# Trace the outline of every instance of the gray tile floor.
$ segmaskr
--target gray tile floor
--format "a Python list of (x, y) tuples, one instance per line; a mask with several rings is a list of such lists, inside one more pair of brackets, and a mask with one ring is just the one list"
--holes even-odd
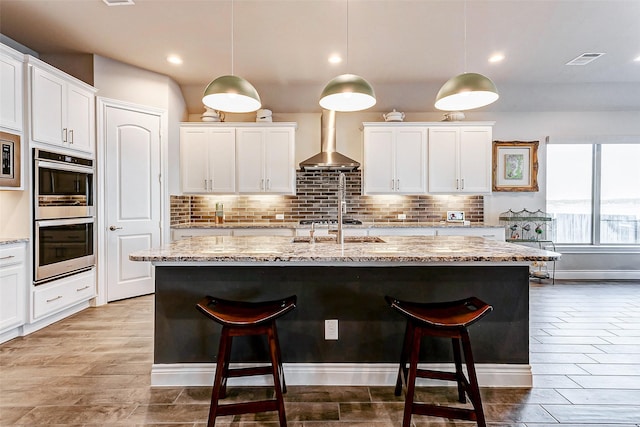
[[(152, 328), (153, 296), (146, 296), (89, 309), (28, 336), (0, 344), (0, 426), (204, 426), (208, 410), (210, 387), (151, 388), (149, 384), (152, 359)], [(482, 389), (483, 402), (489, 426), (538, 427), (562, 426), (640, 427), (640, 282), (569, 282), (557, 281), (556, 285), (531, 283), (531, 363), (534, 374), (532, 389)], [(287, 418), (291, 427), (377, 427), (400, 426), (403, 399), (394, 396), (392, 387), (307, 387), (291, 386), (286, 397)], [(272, 427), (278, 425), (273, 413), (220, 418), (217, 426)], [(455, 402), (455, 392), (452, 388), (429, 387), (420, 390), (417, 399), (425, 401)], [(476, 424), (413, 416), (414, 427), (439, 426), (467, 426)], [(261, 388), (230, 389), (229, 399), (248, 399), (271, 392)]]

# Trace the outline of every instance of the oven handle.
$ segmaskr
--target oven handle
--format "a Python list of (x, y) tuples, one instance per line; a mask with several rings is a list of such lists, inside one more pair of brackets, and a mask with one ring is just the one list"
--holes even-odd
[(40, 168), (46, 168), (73, 172), (84, 173), (93, 173), (93, 168), (75, 165), (63, 163), (46, 161), (44, 160), (36, 160), (36, 166)]
[(81, 218), (62, 219), (44, 220), (35, 220), (38, 227), (56, 226), (63, 225), (70, 225), (81, 224), (94, 223), (94, 217), (83, 217)]

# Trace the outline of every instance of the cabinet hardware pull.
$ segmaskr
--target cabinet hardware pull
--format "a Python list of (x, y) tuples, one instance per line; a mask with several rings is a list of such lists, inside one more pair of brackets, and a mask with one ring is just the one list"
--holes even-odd
[(47, 299), (46, 301), (47, 303), (55, 301), (59, 299), (64, 298), (60, 295), (57, 296), (51, 299)]
[(81, 288), (77, 288), (76, 291), (79, 292), (89, 288), (91, 286), (87, 285)]
[(70, 144), (73, 144), (74, 143), (74, 139), (73, 134), (74, 136), (74, 131), (75, 130), (71, 129), (69, 131), (69, 137), (70, 141), (69, 139)]
[(456, 188), (457, 190), (461, 189), (459, 187), (459, 179), (456, 179)]
[(266, 190), (270, 190), (271, 188), (270, 183), (270, 179), (267, 179), (266, 182)]
[(0, 257), (0, 260), (5, 260), (10, 259), (16, 257), (12, 255), (10, 255), (8, 256)]
[(67, 142), (67, 128), (63, 128), (63, 142)]
[(264, 190), (264, 179), (261, 179), (260, 189), (263, 190)]
[(396, 190), (398, 190), (399, 192), (400, 188), (400, 181), (398, 178), (396, 181)]
[(462, 185), (462, 189), (464, 189), (465, 185), (464, 187), (464, 179), (463, 177), (461, 181)]
[(213, 191), (213, 180), (211, 179), (209, 179), (209, 191)]

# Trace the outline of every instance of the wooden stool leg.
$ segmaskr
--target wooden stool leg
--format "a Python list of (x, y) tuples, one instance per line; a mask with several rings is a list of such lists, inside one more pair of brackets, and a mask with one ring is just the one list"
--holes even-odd
[(231, 358), (232, 341), (232, 337), (228, 332), (227, 338), (227, 342), (225, 346), (224, 360), (222, 376), (222, 380), (220, 390), (219, 399), (223, 399), (227, 397), (226, 391), (227, 393), (227, 383), (229, 375), (230, 362)]
[(230, 341), (231, 339), (228, 328), (224, 327), (222, 329), (216, 363), (216, 367), (211, 399), (210, 409), (207, 427), (214, 427), (218, 409), (218, 401), (221, 397), (222, 384), (226, 382), (226, 374), (228, 367), (228, 352), (227, 347), (230, 347)]
[(410, 427), (414, 403), (415, 385), (417, 374), (417, 367), (420, 349), (422, 328), (413, 324), (411, 327), (412, 331), (411, 338), (411, 349), (409, 363), (409, 371), (407, 381), (407, 390), (405, 398), (405, 403), (402, 427)]
[(286, 384), (282, 362), (281, 350), (279, 344), (279, 340), (277, 332), (277, 327), (274, 321), (273, 326), (273, 332), (274, 338), (276, 345), (278, 364), (279, 378), (281, 382), (282, 386), (282, 394), (287, 392)]
[(463, 375), (461, 359), (460, 346), (460, 338), (452, 338), (453, 353), (455, 365), (456, 377), (458, 392), (458, 398), (460, 403), (466, 403), (466, 399), (465, 390), (463, 382)]
[(403, 378), (406, 385), (407, 381), (407, 373), (408, 371), (406, 366), (412, 346), (413, 329), (411, 321), (407, 321), (406, 326), (403, 342), (398, 373), (397, 377), (396, 386), (394, 392), (395, 396), (400, 396), (402, 392), (403, 382)]
[(472, 353), (469, 336), (466, 328), (461, 334), (462, 347), (464, 352), (465, 362), (466, 363), (469, 380), (469, 395), (475, 411), (478, 427), (486, 427), (485, 419), (482, 405), (480, 392)]
[(282, 386), (280, 380), (281, 363), (279, 347), (276, 334), (275, 323), (272, 322), (268, 330), (268, 337), (271, 360), (275, 394), (277, 403), (280, 427), (286, 427), (287, 425), (284, 404)]

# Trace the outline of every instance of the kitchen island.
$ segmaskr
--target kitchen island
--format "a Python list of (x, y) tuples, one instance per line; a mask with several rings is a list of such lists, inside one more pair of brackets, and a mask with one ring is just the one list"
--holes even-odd
[[(354, 241), (339, 244), (322, 241), (311, 243), (302, 238), (208, 236), (179, 240), (161, 248), (137, 252), (130, 255), (132, 261), (151, 261), (155, 266), (156, 280), (153, 385), (210, 385), (215, 367), (213, 357), (217, 350), (219, 327), (196, 310), (194, 305), (205, 295), (253, 301), (275, 299), (294, 294), (298, 296), (298, 308), (278, 321), (287, 384), (390, 384), (394, 383), (405, 320), (385, 305), (384, 295), (415, 301), (441, 301), (459, 299), (473, 295), (493, 305), (494, 311), (470, 330), (481, 385), (508, 386), (531, 386), (528, 345), (528, 262), (557, 260), (561, 254), (477, 237), (451, 236), (382, 236), (379, 243), (373, 236), (353, 237)], [(265, 360), (262, 346), (247, 338), (234, 342), (233, 359), (248, 363)], [(449, 341), (426, 341), (431, 348), (426, 362), (436, 364), (449, 363), (451, 359)], [(326, 319), (338, 319), (338, 340), (324, 340)]]

